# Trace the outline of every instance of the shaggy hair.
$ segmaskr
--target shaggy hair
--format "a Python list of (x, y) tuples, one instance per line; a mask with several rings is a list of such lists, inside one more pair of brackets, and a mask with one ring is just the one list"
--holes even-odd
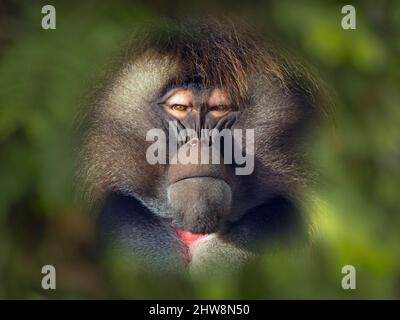
[[(307, 69), (264, 47), (261, 40), (254, 37), (254, 32), (244, 29), (238, 29), (230, 22), (218, 22), (214, 20), (198, 21), (193, 20), (176, 23), (171, 21), (138, 30), (133, 36), (123, 56), (91, 95), (90, 102), (84, 116), (85, 140), (83, 150), (83, 168), (80, 173), (86, 180), (84, 188), (92, 201), (97, 201), (113, 190), (135, 195), (146, 193), (160, 178), (161, 174), (154, 165), (145, 178), (140, 174), (148, 164), (135, 152), (129, 153), (125, 150), (146, 150), (142, 142), (148, 129), (163, 126), (154, 116), (150, 119), (146, 113), (152, 102), (152, 98), (165, 91), (168, 87), (193, 82), (204, 87), (217, 87), (225, 89), (239, 108), (252, 108), (253, 117), (248, 119), (245, 114), (237, 124), (254, 128), (266, 140), (256, 146), (256, 156), (268, 169), (269, 181), (290, 186), (294, 181), (302, 182), (307, 176), (301, 151), (293, 146), (298, 140), (292, 138), (311, 116), (325, 113), (324, 90)], [(127, 162), (132, 164), (126, 171), (122, 171)], [(265, 178), (259, 173), (259, 179)]]

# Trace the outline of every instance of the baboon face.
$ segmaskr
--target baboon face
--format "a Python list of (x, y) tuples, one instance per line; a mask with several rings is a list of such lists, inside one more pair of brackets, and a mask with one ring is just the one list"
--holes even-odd
[[(236, 111), (226, 91), (216, 88), (204, 88), (194, 83), (190, 83), (170, 90), (162, 98), (160, 104), (163, 109), (162, 118), (177, 124), (175, 133), (179, 139), (172, 137), (168, 140), (168, 144), (177, 144), (176, 150), (169, 152), (168, 167), (166, 175), (168, 206), (174, 224), (183, 229), (196, 233), (207, 233), (216, 231), (224, 220), (230, 215), (232, 192), (231, 184), (233, 180), (230, 165), (224, 163), (222, 148), (211, 136), (206, 134), (206, 130), (214, 130), (214, 132), (224, 129), (229, 130), (234, 122)], [(212, 161), (213, 152), (219, 157), (218, 161)]]
[[(237, 33), (233, 28), (217, 25), (203, 25), (158, 32), (156, 36), (148, 35), (135, 43), (124, 60), (96, 94), (89, 112), (89, 128), (86, 141), (86, 170), (92, 196), (96, 199), (103, 199), (107, 194), (115, 192), (136, 198), (153, 213), (178, 228), (195, 233), (210, 233), (220, 231), (241, 218), (249, 211), (277, 196), (291, 197), (304, 177), (300, 134), (313, 113), (313, 109), (298, 83), (284, 73), (277, 62), (248, 34)], [(154, 128), (163, 131), (164, 137), (154, 134)], [(167, 159), (163, 162), (149, 160), (149, 155), (157, 159)]]

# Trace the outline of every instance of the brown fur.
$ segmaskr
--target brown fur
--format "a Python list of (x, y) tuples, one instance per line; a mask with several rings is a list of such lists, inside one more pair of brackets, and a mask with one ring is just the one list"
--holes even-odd
[[(166, 24), (134, 37), (124, 57), (110, 76), (93, 95), (86, 117), (87, 129), (83, 150), (83, 174), (91, 201), (101, 205), (111, 193), (117, 193), (136, 199), (153, 215), (163, 217), (167, 215), (166, 182), (166, 166), (147, 164), (145, 157), (145, 150), (149, 144), (144, 140), (148, 129), (164, 127), (158, 109), (151, 106), (167, 87), (196, 79), (206, 87), (216, 87), (225, 89), (240, 108), (240, 114), (233, 128), (254, 128), (256, 133), (255, 156), (255, 174), (237, 178), (238, 182), (232, 189), (234, 196), (232, 202), (232, 222), (241, 219), (245, 213), (261, 206), (266, 210), (276, 210), (283, 205), (288, 208), (283, 200), (275, 201), (273, 206), (265, 203), (277, 197), (297, 202), (300, 187), (305, 184), (309, 173), (305, 165), (303, 132), (316, 115), (325, 113), (320, 87), (310, 74), (264, 48), (250, 31), (239, 31), (231, 24), (221, 24), (211, 20), (201, 24), (197, 21), (180, 24)], [(202, 252), (216, 252), (219, 256), (225, 247), (246, 247), (242, 242), (251, 242), (250, 226), (255, 226), (249, 219), (246, 226), (235, 226), (233, 234), (228, 230), (214, 238), (213, 243), (223, 243), (217, 251), (202, 244)], [(126, 240), (121, 241), (131, 242), (135, 248), (140, 247), (156, 252), (157, 248), (148, 245), (145, 238), (134, 238), (134, 234), (142, 234), (140, 225), (132, 223), (131, 230), (113, 231)], [(281, 219), (278, 212), (272, 212), (268, 219)], [(164, 239), (159, 239), (167, 249), (169, 236)], [(240, 252), (241, 257), (246, 248), (227, 252)], [(282, 223), (271, 223), (281, 228)], [(194, 261), (204, 260), (198, 257)], [(230, 260), (221, 257), (221, 261)]]

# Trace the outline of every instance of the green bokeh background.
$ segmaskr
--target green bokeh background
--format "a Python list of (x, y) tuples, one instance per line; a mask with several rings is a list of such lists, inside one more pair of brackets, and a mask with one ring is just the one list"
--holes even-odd
[[(123, 1), (4, 1), (0, 2), (0, 298), (198, 298), (315, 299), (400, 298), (400, 43), (400, 1), (353, 1), (357, 14), (357, 30), (341, 29), (341, 7), (347, 3), (340, 1), (257, 1), (253, 3), (228, 1)], [(76, 114), (82, 109), (87, 92), (108, 66), (134, 29), (150, 22), (155, 23), (168, 16), (206, 15), (237, 17), (260, 30), (279, 46), (312, 64), (320, 76), (332, 89), (335, 106), (335, 129), (326, 124), (310, 147), (315, 164), (321, 172), (321, 186), (309, 192), (313, 200), (305, 207), (316, 226), (311, 249), (283, 248), (274, 251), (235, 277), (212, 276), (194, 281), (181, 277), (148, 276), (116, 257), (98, 255), (94, 248), (93, 218), (76, 193), (75, 168), (79, 133), (74, 126)], [(57, 290), (41, 290), (41, 267), (50, 263), (57, 268)], [(46, 4), (55, 5), (57, 12), (57, 29), (45, 31), (41, 27), (41, 7)], [(341, 267), (348, 264), (355, 266), (357, 273), (357, 290), (341, 289)]]

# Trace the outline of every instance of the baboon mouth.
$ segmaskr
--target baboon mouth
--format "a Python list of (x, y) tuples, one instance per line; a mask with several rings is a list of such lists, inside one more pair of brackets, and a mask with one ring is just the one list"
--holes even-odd
[(208, 179), (216, 180), (221, 180), (228, 184), (229, 186), (229, 184), (226, 180), (221, 177), (219, 177), (211, 175), (194, 175), (190, 176), (187, 176), (181, 177), (175, 180), (171, 183), (171, 185), (178, 182), (185, 180), (201, 181), (202, 179), (205, 183), (204, 178), (207, 182)]
[(167, 192), (169, 206), (169, 210), (174, 218), (174, 225), (179, 228), (195, 234), (203, 234), (215, 232), (219, 229), (224, 221), (230, 213), (232, 198), (232, 193), (231, 188), (224, 180), (210, 176), (186, 176), (169, 186)]

